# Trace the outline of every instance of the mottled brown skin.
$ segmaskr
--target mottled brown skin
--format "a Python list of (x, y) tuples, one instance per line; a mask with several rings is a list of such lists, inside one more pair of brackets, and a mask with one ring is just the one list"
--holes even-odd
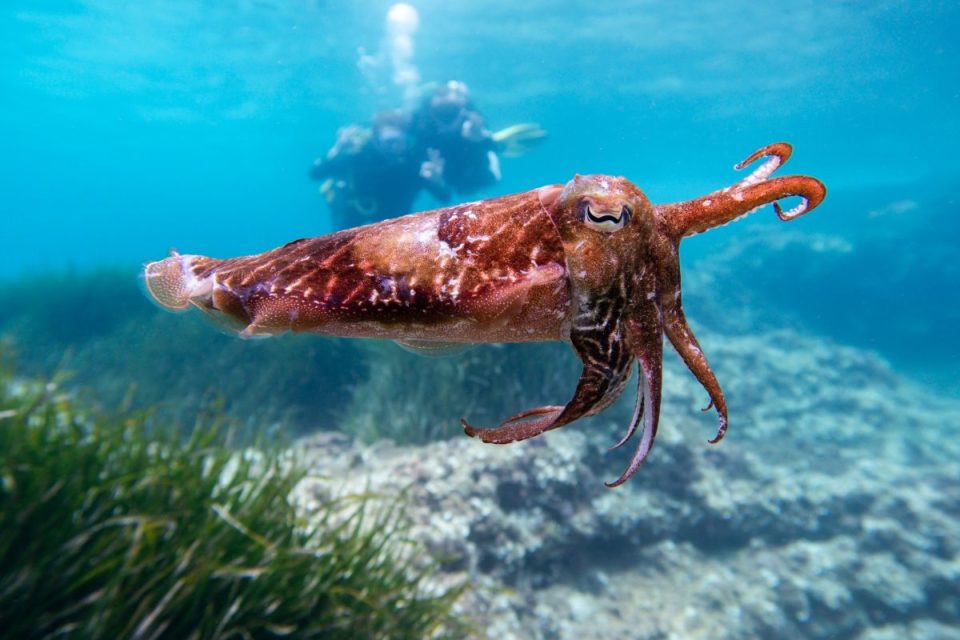
[[(736, 168), (767, 158), (762, 165), (741, 182), (697, 199), (656, 206), (629, 180), (605, 176), (577, 176), (571, 181), (509, 196), (412, 215), (316, 238), (298, 240), (264, 254), (224, 260), (181, 254), (145, 266), (146, 287), (159, 304), (174, 311), (194, 305), (244, 337), (267, 336), (294, 330), (328, 335), (393, 339), (411, 348), (428, 350), (451, 343), (512, 342), (561, 340), (570, 343), (584, 364), (575, 393), (566, 405), (537, 407), (513, 416), (494, 429), (479, 429), (462, 421), (467, 434), (492, 443), (508, 443), (529, 438), (606, 409), (623, 391), (635, 359), (640, 371), (636, 409), (625, 434), (615, 448), (627, 442), (643, 423), (641, 439), (630, 465), (610, 487), (624, 483), (651, 451), (659, 419), (664, 334), (707, 391), (721, 421), (714, 443), (724, 437), (728, 410), (720, 387), (683, 315), (680, 284), (679, 240), (735, 219), (771, 202), (781, 219), (790, 220), (820, 205), (826, 190), (815, 178), (798, 176), (770, 179), (772, 172), (790, 157), (791, 146), (779, 142), (755, 152)], [(785, 213), (776, 201), (791, 196), (801, 197), (801, 204)]]

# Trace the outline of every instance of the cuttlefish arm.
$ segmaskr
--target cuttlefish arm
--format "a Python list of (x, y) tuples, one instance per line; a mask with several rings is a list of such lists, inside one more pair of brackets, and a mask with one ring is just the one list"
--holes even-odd
[(465, 433), (486, 443), (503, 444), (529, 439), (603, 410), (619, 397), (629, 376), (633, 357), (628, 355), (605, 363), (585, 361), (574, 395), (566, 405), (548, 405), (525, 410), (503, 421), (497, 428), (478, 428), (461, 419)]
[[(772, 204), (777, 215), (783, 221), (792, 220), (816, 208), (826, 197), (826, 187), (818, 180), (808, 176), (792, 176), (771, 178), (772, 174), (788, 160), (792, 153), (792, 146), (781, 141), (759, 149), (733, 168), (740, 170), (757, 161), (766, 158), (760, 166), (739, 182), (696, 199), (653, 207), (660, 235), (656, 248), (659, 258), (660, 280), (659, 298), (664, 320), (664, 332), (684, 362), (708, 393), (710, 401), (704, 411), (714, 406), (719, 416), (719, 428), (711, 443), (719, 442), (725, 434), (728, 422), (727, 407), (721, 387), (687, 321), (682, 307), (678, 250), (680, 241), (684, 238), (736, 220), (767, 204)], [(790, 197), (800, 197), (800, 203), (785, 212), (778, 201)]]
[[(668, 236), (677, 240), (729, 223), (766, 204), (773, 204), (778, 217), (785, 221), (794, 219), (812, 210), (822, 202), (826, 194), (825, 186), (817, 179), (806, 176), (790, 176), (771, 179), (771, 175), (788, 160), (793, 150), (789, 144), (781, 142), (772, 144), (758, 150), (736, 165), (735, 169), (740, 170), (762, 158), (768, 158), (757, 169), (736, 184), (689, 201), (656, 206), (655, 210), (660, 230)], [(779, 204), (779, 200), (794, 196), (802, 199), (798, 205), (785, 212)]]
[(628, 338), (638, 363), (638, 387), (636, 405), (627, 433), (613, 448), (619, 447), (632, 437), (643, 418), (643, 429), (639, 444), (628, 466), (616, 481), (605, 483), (609, 487), (616, 487), (627, 481), (636, 471), (650, 453), (656, 436), (659, 421), (662, 391), (663, 333), (663, 318), (656, 305), (650, 304), (639, 314), (633, 314), (626, 324)]
[[(462, 418), (461, 422), (467, 435), (480, 438), (485, 443), (505, 444), (531, 438), (553, 429), (566, 425), (580, 418), (598, 413), (613, 403), (622, 392), (629, 376), (633, 359), (624, 336), (624, 330), (618, 311), (606, 309), (585, 309), (575, 318), (570, 337), (570, 342), (583, 363), (583, 369), (573, 396), (565, 406), (549, 405), (526, 410), (509, 418), (494, 428), (476, 428)], [(614, 317), (611, 323), (598, 322), (597, 317)], [(604, 305), (615, 304), (609, 300), (603, 300)]]
[(703, 351), (686, 318), (682, 303), (681, 278), (678, 248), (678, 242), (663, 238), (657, 247), (660, 255), (659, 265), (659, 275), (660, 289), (658, 293), (658, 300), (663, 317), (663, 331), (684, 363), (708, 393), (709, 402), (703, 410), (707, 411), (712, 407), (716, 409), (719, 420), (717, 434), (708, 442), (717, 443), (722, 439), (727, 429), (728, 421), (727, 404), (720, 384), (712, 370)]
[[(462, 421), (466, 433), (488, 443), (504, 444), (534, 437), (542, 433), (604, 410), (618, 398), (627, 382), (634, 359), (638, 362), (638, 387), (635, 408), (625, 435), (611, 449), (623, 446), (643, 424), (642, 435), (631, 461), (619, 478), (606, 486), (615, 487), (627, 481), (637, 470), (649, 454), (657, 433), (662, 395), (663, 317), (656, 299), (644, 296), (619, 308), (618, 301), (606, 296), (600, 296), (594, 308), (583, 310), (577, 315), (571, 333), (571, 343), (583, 362), (584, 367), (573, 397), (565, 406), (545, 406), (527, 410), (509, 418), (496, 428), (478, 429)], [(611, 318), (610, 323), (598, 322), (598, 318)], [(648, 276), (646, 285), (652, 287), (652, 278)]]

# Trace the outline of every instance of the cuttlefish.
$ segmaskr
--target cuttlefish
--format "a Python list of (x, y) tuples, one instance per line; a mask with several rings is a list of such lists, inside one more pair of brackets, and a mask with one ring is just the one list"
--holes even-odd
[[(764, 160), (752, 173), (733, 185), (692, 200), (655, 206), (637, 186), (622, 177), (578, 175), (564, 185), (550, 185), (521, 193), (419, 213), (314, 238), (297, 240), (262, 254), (226, 259), (179, 254), (145, 265), (144, 276), (148, 291), (161, 306), (175, 311), (194, 306), (246, 339), (293, 331), (335, 336), (389, 339), (415, 350), (435, 352), (456, 344), (504, 342), (559, 341), (569, 342), (584, 365), (574, 395), (567, 404), (537, 407), (516, 414), (494, 428), (478, 428), (462, 420), (465, 433), (488, 443), (504, 444), (527, 439), (604, 410), (622, 393), (636, 359), (639, 373), (636, 407), (625, 433), (613, 448), (623, 446), (642, 426), (640, 440), (629, 466), (611, 486), (620, 485), (632, 476), (650, 452), (657, 431), (661, 400), (663, 343), (664, 334), (706, 391), (719, 417), (719, 428), (711, 443), (719, 442), (727, 429), (727, 406), (720, 386), (686, 320), (682, 306), (679, 243), (684, 238), (730, 222), (770, 203), (781, 220), (791, 220), (818, 206), (827, 194), (823, 183), (809, 176), (770, 177), (791, 156), (792, 146), (778, 142), (752, 153), (736, 169)], [(799, 197), (797, 206), (784, 211), (778, 200)]]

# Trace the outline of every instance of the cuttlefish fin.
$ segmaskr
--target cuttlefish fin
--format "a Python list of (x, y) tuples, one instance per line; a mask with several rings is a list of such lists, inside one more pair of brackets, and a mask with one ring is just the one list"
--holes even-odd
[(412, 339), (399, 339), (394, 342), (403, 349), (421, 356), (430, 357), (443, 357), (457, 355), (466, 351), (475, 346), (470, 344), (449, 342), (443, 342)]
[[(571, 334), (571, 341), (584, 365), (574, 396), (565, 406), (549, 405), (526, 410), (509, 418), (494, 428), (478, 428), (461, 419), (466, 435), (478, 438), (487, 443), (504, 444), (531, 438), (574, 421), (582, 417), (596, 414), (612, 404), (620, 394), (629, 376), (633, 358), (622, 346), (619, 323), (613, 323), (612, 327), (599, 330), (594, 327), (588, 332), (574, 329)], [(596, 348), (601, 342), (607, 345), (606, 349)]]

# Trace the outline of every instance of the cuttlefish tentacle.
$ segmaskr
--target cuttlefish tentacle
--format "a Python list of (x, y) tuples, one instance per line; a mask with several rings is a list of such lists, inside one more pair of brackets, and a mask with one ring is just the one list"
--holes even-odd
[[(729, 223), (766, 204), (773, 204), (778, 217), (785, 221), (798, 217), (818, 206), (826, 196), (826, 189), (819, 180), (806, 176), (792, 176), (769, 179), (774, 171), (785, 163), (793, 150), (788, 143), (774, 143), (755, 152), (734, 168), (741, 169), (764, 157), (770, 158), (743, 180), (731, 186), (692, 200), (655, 207), (659, 227), (667, 235), (677, 240)], [(785, 212), (777, 201), (789, 197), (801, 197), (801, 203)]]

